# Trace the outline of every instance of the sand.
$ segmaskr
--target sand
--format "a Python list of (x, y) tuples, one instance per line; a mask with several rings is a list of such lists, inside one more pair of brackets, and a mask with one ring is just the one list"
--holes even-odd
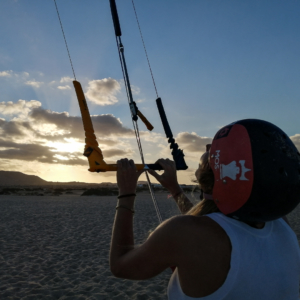
[[(167, 299), (166, 292), (167, 285), (171, 274), (171, 270), (167, 270), (155, 278), (144, 281), (132, 281), (115, 278), (111, 273), (109, 269), (108, 259), (112, 225), (115, 213), (116, 197), (82, 197), (76, 196), (70, 197), (45, 197), (0, 196), (0, 299), (124, 299)], [(137, 243), (142, 243), (148, 235), (150, 230), (154, 229), (159, 223), (150, 197), (146, 194), (139, 194), (137, 198), (134, 230)], [(163, 193), (157, 196), (163, 219), (179, 214), (177, 207), (171, 199), (167, 199), (167, 194)], [(289, 215), (290, 222), (300, 240), (300, 207)]]
[[(0, 196), (0, 299), (166, 299), (166, 289), (171, 272), (169, 269), (153, 279), (146, 281), (132, 281), (114, 278), (109, 269), (108, 258), (111, 233), (117, 199), (113, 196), (105, 197), (46, 197), (37, 197)], [(136, 200), (135, 229), (136, 243), (142, 243), (151, 231), (158, 225), (158, 221), (153, 204), (148, 195), (140, 194)], [(163, 219), (180, 213), (171, 199), (167, 200), (167, 194), (157, 195)]]

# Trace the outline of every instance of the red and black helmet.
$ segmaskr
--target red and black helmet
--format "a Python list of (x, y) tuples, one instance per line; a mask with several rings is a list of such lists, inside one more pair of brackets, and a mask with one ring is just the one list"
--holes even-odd
[(214, 174), (214, 178), (213, 199), (216, 204), (222, 213), (231, 217), (245, 221), (254, 222), (264, 222), (277, 219), (289, 213), (297, 206), (300, 201), (300, 155), (295, 146), (288, 136), (280, 129), (276, 126), (268, 122), (255, 119), (246, 119), (235, 122), (224, 127), (219, 130), (214, 137), (210, 151), (210, 165)]

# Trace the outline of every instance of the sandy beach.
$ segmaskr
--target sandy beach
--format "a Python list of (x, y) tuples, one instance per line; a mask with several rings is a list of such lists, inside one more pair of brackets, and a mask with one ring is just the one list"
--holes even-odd
[[(76, 195), (65, 197), (42, 196), (44, 197), (0, 196), (0, 299), (124, 299), (167, 299), (166, 289), (172, 270), (167, 270), (155, 278), (145, 281), (132, 281), (115, 278), (110, 272), (108, 258), (111, 232), (117, 200), (115, 196), (97, 197), (81, 197)], [(152, 201), (148, 194), (139, 194), (137, 198), (134, 229), (137, 243), (143, 242), (147, 237), (150, 231), (159, 224)], [(179, 214), (178, 209), (171, 199), (167, 199), (167, 193), (156, 194), (163, 219)], [(290, 222), (300, 241), (300, 206), (288, 216)]]

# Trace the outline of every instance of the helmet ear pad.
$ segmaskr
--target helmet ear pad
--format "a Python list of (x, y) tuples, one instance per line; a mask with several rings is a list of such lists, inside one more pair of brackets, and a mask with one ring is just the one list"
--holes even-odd
[[(270, 221), (281, 217), (289, 213), (297, 206), (300, 201), (300, 155), (295, 146), (288, 136), (280, 129), (276, 126), (266, 121), (251, 119), (239, 121), (224, 127), (217, 133), (213, 141), (211, 150), (211, 166), (214, 172), (215, 179), (215, 183), (213, 192), (214, 200), (221, 211), (228, 216), (247, 221), (262, 222)], [(220, 170), (215, 169), (214, 159), (212, 158), (218, 149), (219, 147), (220, 153), (219, 162), (220, 166)], [(226, 134), (220, 137), (220, 132), (224, 132), (225, 127)]]

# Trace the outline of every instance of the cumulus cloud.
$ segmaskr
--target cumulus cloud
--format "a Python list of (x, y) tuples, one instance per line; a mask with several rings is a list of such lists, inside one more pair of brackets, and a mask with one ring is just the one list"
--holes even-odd
[(106, 158), (117, 157), (131, 157), (133, 152), (132, 151), (128, 149), (129, 150), (113, 149), (102, 150), (105, 160)]
[[(40, 108), (37, 108), (32, 110), (30, 114), (30, 118), (37, 123), (44, 124), (54, 124), (56, 128), (68, 132), (64, 137), (71, 137), (80, 138), (84, 135), (82, 121), (81, 117), (77, 117), (71, 116), (66, 112), (59, 113), (44, 109)], [(133, 134), (132, 130), (123, 126), (122, 122), (114, 116), (110, 114), (102, 115), (91, 116), (95, 131), (99, 138), (113, 136), (124, 136)]]
[(202, 137), (193, 132), (191, 133), (185, 132), (181, 132), (183, 133), (179, 133), (176, 139), (176, 142), (183, 148), (190, 152), (197, 152), (197, 153), (206, 151), (206, 144), (210, 144), (212, 142), (212, 138), (204, 137)]
[(26, 81), (25, 84), (28, 85), (29, 85), (35, 88), (39, 88), (43, 83), (44, 82), (40, 82), (33, 80), (31, 81)]
[(9, 101), (7, 102), (0, 102), (0, 114), (5, 115), (27, 115), (32, 109), (37, 108), (41, 106), (41, 104), (39, 101), (33, 100), (28, 101), (20, 99), (16, 102)]
[(290, 137), (293, 142), (297, 148), (300, 153), (300, 134), (296, 134), (296, 135)]
[(114, 79), (110, 78), (103, 78), (105, 79), (89, 81), (91, 82), (88, 83), (88, 88), (86, 94), (85, 94), (88, 99), (96, 104), (103, 106), (108, 105), (112, 105), (118, 102), (118, 101), (115, 95), (119, 92), (120, 92), (121, 87), (118, 81)]
[[(14, 115), (17, 117), (10, 120), (0, 119), (0, 159), (2, 165), (7, 159), (12, 165), (14, 160), (21, 160), (29, 162), (34, 162), (65, 165), (83, 165), (87, 166), (87, 159), (82, 155), (85, 138), (82, 121), (81, 117), (71, 116), (66, 112), (57, 112), (43, 109), (40, 102), (32, 100), (32, 101), (19, 100), (17, 103), (9, 102), (4, 102), (0, 103), (0, 113), (7, 115)], [(114, 160), (119, 157), (132, 157), (134, 153), (127, 141), (122, 139), (135, 137), (132, 129), (124, 127), (119, 119), (112, 115), (96, 115), (92, 117), (96, 136), (105, 158), (111, 158)]]
[(28, 132), (33, 131), (29, 122), (16, 121), (12, 121), (6, 122), (7, 121), (0, 123), (1, 135), (4, 138), (12, 139), (17, 138), (25, 138), (28, 134)]
[(17, 143), (0, 139), (0, 147), (5, 149), (0, 151), (0, 159), (10, 159), (10, 160), (14, 159), (26, 161), (36, 161), (44, 163), (58, 163), (57, 159), (63, 157), (63, 164), (74, 165), (85, 165), (87, 164), (86, 160), (82, 159), (73, 155), (75, 154), (73, 152), (71, 157), (69, 154), (64, 152), (60, 153), (58, 152), (54, 152), (55, 148), (42, 145), (34, 143), (28, 144), (21, 143)]
[(136, 86), (132, 85), (131, 86), (131, 90), (134, 95), (139, 95), (140, 93), (140, 88)]
[(60, 81), (60, 83), (66, 83), (71, 82), (74, 80), (70, 77), (62, 77)]
[(8, 70), (6, 71), (0, 71), (0, 77), (11, 77), (13, 73), (13, 71), (12, 70)]
[(68, 85), (64, 86), (58, 86), (57, 88), (61, 90), (69, 90), (72, 88)]

